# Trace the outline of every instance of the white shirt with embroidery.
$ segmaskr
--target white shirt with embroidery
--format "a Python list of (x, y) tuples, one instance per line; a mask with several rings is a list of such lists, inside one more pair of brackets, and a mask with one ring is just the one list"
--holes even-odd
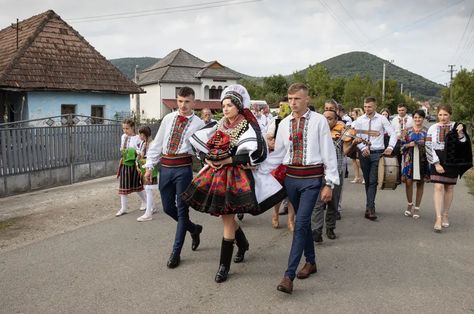
[(139, 136), (139, 135), (128, 136), (128, 142), (126, 146), (124, 147), (127, 136), (126, 134), (122, 134), (121, 141), (120, 149), (127, 148), (134, 148), (139, 154), (142, 142)]
[[(323, 164), (325, 169), (325, 181), (339, 186), (339, 178), (337, 160), (335, 148), (332, 140), (329, 127), (326, 118), (320, 114), (309, 110), (302, 116), (306, 119), (302, 135), (303, 145), (303, 160), (302, 165), (307, 166)], [(292, 127), (292, 122), (295, 118), (290, 114), (280, 122), (275, 143), (275, 149), (259, 167), (258, 171), (265, 174), (269, 173), (281, 164), (291, 164), (293, 153), (293, 144), (290, 138)]]
[[(374, 113), (374, 117), (370, 118), (365, 114), (361, 116), (354, 121), (351, 126), (352, 128), (356, 129), (358, 136), (365, 140), (370, 141), (371, 145), (369, 150), (385, 150), (384, 139), (384, 134), (387, 133), (390, 137), (388, 148), (389, 147), (393, 148), (396, 145), (397, 137), (390, 122), (382, 115), (378, 113)], [(365, 149), (368, 145), (361, 143), (357, 145), (360, 150)]]
[[(147, 161), (145, 167), (151, 170), (160, 160), (160, 156), (168, 154), (171, 137), (173, 131), (179, 114), (180, 112), (176, 111), (166, 115), (162, 120), (160, 127), (153, 141), (150, 145), (147, 155)], [(181, 136), (181, 139), (178, 145), (178, 148), (175, 154), (192, 154), (193, 150), (189, 140), (193, 134), (204, 126), (204, 122), (197, 116), (194, 113), (187, 117), (188, 122)]]
[(410, 115), (405, 115), (403, 118), (398, 115), (392, 119), (391, 123), (397, 136), (397, 138), (400, 138), (402, 129), (407, 129), (411, 127), (413, 127), (413, 119)]
[[(440, 162), (439, 158), (435, 150), (441, 150), (441, 151), (445, 149), (445, 141), (447, 133), (453, 129), (455, 122), (450, 122), (450, 124), (446, 124), (436, 123), (431, 125), (427, 132), (426, 142), (425, 143), (428, 162), (431, 164), (435, 164)], [(458, 141), (465, 142), (467, 137), (463, 137), (463, 138)], [(449, 129), (444, 132), (439, 132), (445, 128)]]

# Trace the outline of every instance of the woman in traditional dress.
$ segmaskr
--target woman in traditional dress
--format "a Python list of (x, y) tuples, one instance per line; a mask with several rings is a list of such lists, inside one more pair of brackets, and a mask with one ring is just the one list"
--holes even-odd
[[(425, 116), (425, 112), (422, 110), (416, 110), (413, 116), (414, 126), (402, 131), (401, 141), (402, 157), (402, 162), (401, 181), (405, 183), (406, 194), (408, 205), (403, 215), (417, 219), (420, 217), (420, 206), (424, 190), (424, 183), (429, 180), (429, 165), (426, 156), (425, 144), (427, 132), (427, 128), (423, 126)], [(415, 204), (413, 204), (413, 182), (416, 182), (416, 187), (417, 187)]]
[(460, 176), (472, 166), (472, 154), (471, 143), (465, 130), (465, 126), (451, 121), (451, 116), (452, 112), (450, 106), (446, 105), (440, 105), (437, 110), (438, 122), (430, 127), (427, 133), (426, 143), (427, 149), (427, 157), (428, 161), (431, 165), (431, 172), (430, 179), (434, 184), (434, 206), (436, 214), (436, 220), (434, 226), (434, 232), (441, 232), (443, 228), (449, 227), (448, 213), (453, 199), (453, 192), (454, 186), (457, 182), (457, 177)]
[[(353, 168), (354, 174), (354, 179), (349, 182), (354, 183), (358, 183), (365, 184), (365, 182), (363, 178), (361, 173), (360, 162), (358, 158), (359, 151), (356, 146), (356, 148), (350, 152), (351, 153), (346, 156), (349, 157), (352, 161)], [(364, 114), (363, 110), (360, 108), (353, 108), (351, 112), (351, 117), (354, 123), (354, 121), (359, 117)]]
[(267, 153), (266, 145), (254, 115), (248, 110), (250, 103), (250, 98), (246, 89), (240, 85), (231, 85), (222, 92), (221, 100), (224, 117), (218, 122), (208, 124), (192, 136), (190, 142), (199, 153), (199, 157), (206, 165), (193, 180), (190, 186), (182, 195), (183, 200), (196, 210), (216, 216), (221, 216), (224, 228), (220, 257), (219, 268), (214, 280), (219, 283), (227, 280), (235, 240), (238, 250), (233, 262), (239, 263), (243, 261), (245, 252), (249, 249), (249, 244), (242, 230), (234, 218), (236, 213), (249, 213), (253, 215), (258, 215), (283, 200), (286, 194), (283, 188), (273, 176), (264, 176), (251, 168), (265, 160)]

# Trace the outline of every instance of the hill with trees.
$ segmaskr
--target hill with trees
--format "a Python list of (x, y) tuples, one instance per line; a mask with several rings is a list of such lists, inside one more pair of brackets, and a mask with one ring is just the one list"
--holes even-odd
[(138, 70), (140, 71), (145, 69), (154, 64), (160, 60), (160, 58), (148, 57), (128, 57), (124, 58), (120, 58), (108, 60), (130, 79), (134, 79), (135, 66), (138, 65)]
[[(386, 63), (386, 79), (398, 81), (399, 87), (402, 83), (405, 94), (411, 92), (412, 96), (418, 98), (422, 99), (439, 98), (441, 90), (443, 86), (402, 68), (388, 61), (366, 52), (359, 52), (357, 51), (344, 54), (331, 58), (320, 63), (328, 70), (332, 78), (342, 77), (346, 78), (350, 78), (356, 75), (369, 77), (374, 81), (381, 80), (383, 71), (383, 63)], [(308, 69), (301, 71), (303, 75)]]

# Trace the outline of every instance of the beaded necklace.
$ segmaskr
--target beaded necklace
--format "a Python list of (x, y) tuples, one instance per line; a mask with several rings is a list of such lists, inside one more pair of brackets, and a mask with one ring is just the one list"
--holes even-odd
[(231, 128), (225, 128), (224, 125), (224, 121), (225, 117), (219, 121), (218, 129), (223, 132), (230, 136), (230, 146), (233, 147), (237, 144), (240, 137), (245, 131), (248, 124), (248, 120), (244, 119), (238, 124), (235, 127)]

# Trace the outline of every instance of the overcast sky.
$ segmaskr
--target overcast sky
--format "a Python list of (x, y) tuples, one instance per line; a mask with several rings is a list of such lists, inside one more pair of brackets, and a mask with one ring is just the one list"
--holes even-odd
[[(205, 61), (215, 60), (237, 71), (254, 76), (265, 76), (275, 74), (288, 74), (340, 54), (352, 51), (366, 51), (388, 60), (393, 60), (396, 65), (443, 84), (449, 81), (448, 64), (453, 64), (470, 69), (474, 68), (474, 16), (469, 20), (474, 8), (474, 0), (402, 0), (398, 1), (380, 0), (355, 1), (349, 0), (232, 0), (142, 0), (126, 1), (104, 0), (89, 1), (49, 0), (0, 0), (0, 29), (8, 26), (18, 18), (22, 20), (39, 13), (52, 9), (89, 41), (97, 50), (107, 58), (151, 56), (162, 57), (177, 48), (182, 48)], [(120, 14), (129, 14), (135, 12), (138, 17), (131, 18)], [(96, 16), (103, 16), (95, 19), (82, 19)]]

